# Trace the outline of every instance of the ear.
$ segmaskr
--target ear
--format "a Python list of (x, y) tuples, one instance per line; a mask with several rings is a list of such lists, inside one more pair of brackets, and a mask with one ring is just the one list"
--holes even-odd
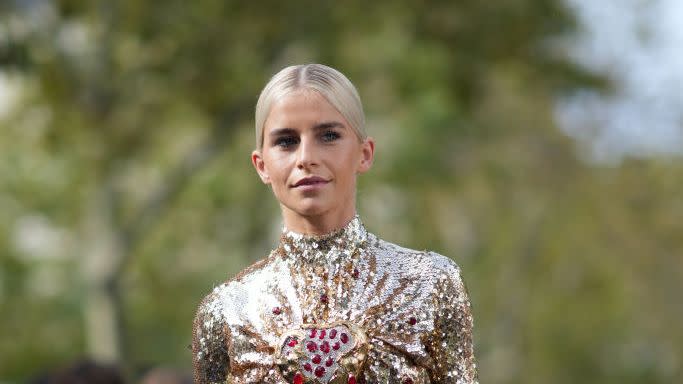
[(374, 159), (374, 152), (375, 146), (374, 139), (368, 136), (361, 144), (361, 157), (356, 172), (359, 174), (367, 172), (371, 167), (373, 163)]
[(270, 179), (267, 171), (265, 165), (261, 152), (258, 150), (253, 150), (251, 157), (252, 163), (257, 172), (261, 179), (264, 184), (270, 184)]

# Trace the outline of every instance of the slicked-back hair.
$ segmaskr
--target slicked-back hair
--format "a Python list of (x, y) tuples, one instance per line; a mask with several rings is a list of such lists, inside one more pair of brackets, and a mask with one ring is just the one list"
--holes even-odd
[(360, 141), (367, 137), (365, 130), (365, 119), (361, 101), (356, 89), (347, 77), (336, 69), (320, 64), (304, 64), (286, 67), (274, 75), (263, 89), (256, 104), (255, 117), (255, 128), (256, 148), (261, 149), (263, 145), (264, 126), (273, 104), (290, 93), (300, 90), (313, 90), (319, 92), (331, 105), (337, 109), (350, 125)]

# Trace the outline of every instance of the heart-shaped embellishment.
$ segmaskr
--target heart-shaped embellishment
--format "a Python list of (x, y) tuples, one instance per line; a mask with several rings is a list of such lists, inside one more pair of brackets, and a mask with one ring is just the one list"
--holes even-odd
[(278, 358), (278, 362), (284, 375), (292, 382), (309, 382), (325, 384), (330, 383), (346, 383), (356, 377), (366, 357), (368, 347), (365, 333), (360, 329), (346, 322), (337, 322), (329, 325), (317, 324), (305, 325), (300, 329), (289, 331), (283, 334)]

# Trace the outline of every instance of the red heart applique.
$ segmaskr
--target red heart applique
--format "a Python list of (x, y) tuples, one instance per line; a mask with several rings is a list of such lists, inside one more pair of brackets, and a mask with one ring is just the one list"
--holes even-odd
[(364, 333), (357, 328), (343, 323), (339, 322), (334, 324), (325, 326), (317, 325), (304, 326), (303, 329), (287, 332), (283, 337), (280, 353), (280, 361), (284, 368), (283, 373), (292, 378), (292, 382), (296, 384), (302, 384), (306, 381), (324, 384), (331, 383), (355, 383), (355, 375), (365, 359), (367, 344)]

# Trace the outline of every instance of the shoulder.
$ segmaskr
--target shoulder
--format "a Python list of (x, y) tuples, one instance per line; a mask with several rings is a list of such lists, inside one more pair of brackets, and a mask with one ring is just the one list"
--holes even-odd
[(226, 313), (240, 307), (242, 301), (247, 298), (249, 292), (259, 288), (261, 285), (265, 284), (265, 280), (259, 277), (273, 267), (273, 259), (271, 255), (254, 263), (240, 272), (235, 276), (226, 280), (213, 288), (201, 301), (197, 309), (196, 318), (204, 318), (209, 317), (217, 320), (224, 319)]
[(421, 273), (438, 280), (460, 281), (461, 269), (455, 260), (439, 253), (427, 250), (416, 250), (408, 248), (380, 239), (374, 235), (370, 235), (370, 246), (374, 248), (374, 252), (380, 261), (389, 264), (396, 266), (403, 270), (414, 273)]

